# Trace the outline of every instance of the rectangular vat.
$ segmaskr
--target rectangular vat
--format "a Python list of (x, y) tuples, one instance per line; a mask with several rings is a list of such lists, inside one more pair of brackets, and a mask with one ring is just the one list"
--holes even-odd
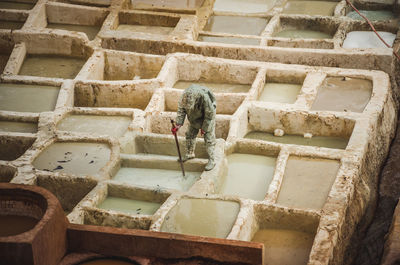
[(261, 39), (257, 38), (236, 37), (224, 36), (213, 36), (204, 34), (200, 34), (197, 40), (201, 42), (219, 43), (226, 44), (246, 45), (259, 46), (260, 44)]
[(255, 14), (256, 13), (265, 13), (272, 9), (275, 4), (276, 0), (220, 0), (216, 0), (214, 4), (213, 10), (219, 12), (226, 12)]
[(22, 2), (17, 1), (13, 1), (9, 0), (11, 1), (0, 1), (0, 9), (8, 9), (25, 10), (29, 10), (33, 8), (35, 6), (36, 2), (37, 1), (32, 1), (28, 2), (27, 0), (26, 2), (20, 1)]
[(32, 137), (13, 136), (1, 135), (0, 138), (0, 160), (11, 161), (18, 159), (21, 156), (30, 148), (36, 139), (36, 138)]
[(30, 133), (36, 133), (38, 129), (38, 127), (37, 123), (25, 122), (14, 121), (0, 120), (0, 132), (11, 132)]
[(246, 35), (255, 35), (259, 36), (264, 30), (266, 26), (268, 21), (266, 18), (258, 17), (236, 16), (229, 16), (213, 15), (208, 19), (207, 23), (203, 29), (205, 31), (216, 33), (224, 33)]
[(336, 160), (290, 156), (286, 165), (282, 183), (277, 200), (277, 204), (289, 207), (305, 209), (313, 209), (318, 210), (322, 209), (338, 173), (340, 162)]
[(302, 0), (289, 0), (284, 7), (282, 13), (285, 14), (290, 14), (309, 15), (313, 16), (317, 15), (324, 16), (333, 16), (336, 7), (339, 2), (335, 1), (322, 1), (310, 0), (306, 1)]

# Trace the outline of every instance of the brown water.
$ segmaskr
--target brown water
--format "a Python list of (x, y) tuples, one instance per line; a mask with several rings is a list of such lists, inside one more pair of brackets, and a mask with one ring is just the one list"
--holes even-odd
[(160, 208), (161, 204), (157, 203), (137, 200), (127, 199), (118, 197), (108, 196), (102, 203), (98, 205), (98, 208), (126, 213), (131, 214), (135, 214), (152, 215)]
[(47, 26), (47, 28), (56, 29), (60, 29), (64, 30), (73, 31), (82, 32), (86, 34), (89, 40), (93, 40), (95, 38), (101, 27), (102, 26), (96, 26), (80, 25), (64, 24), (52, 23), (48, 23)]
[(300, 39), (332, 39), (332, 35), (319, 31), (302, 29), (285, 29), (281, 31), (274, 34), (273, 33), (273, 37), (289, 38)]
[(264, 244), (264, 258), (265, 256), (264, 264), (273, 265), (303, 265), (307, 264), (315, 235), (293, 230), (277, 229), (263, 229), (257, 231), (252, 240), (254, 242), (259, 242)]
[(55, 107), (57, 100), (59, 91), (58, 87), (38, 85), (33, 85), (11, 84), (2, 83), (0, 86), (0, 110), (23, 112), (33, 112), (37, 113), (47, 111), (53, 111)]
[(143, 25), (136, 25), (124, 24), (120, 24), (117, 28), (116, 30), (121, 31), (140, 32), (154, 34), (167, 35), (171, 33), (174, 29), (174, 27), (155, 26)]
[(264, 200), (268, 190), (269, 185), (272, 180), (276, 163), (276, 158), (274, 157), (246, 154), (232, 154), (227, 157), (228, 161), (228, 172), (222, 185), (219, 193), (223, 194), (236, 195), (247, 199), (260, 200)]
[(59, 142), (51, 145), (42, 151), (34, 160), (33, 165), (37, 169), (54, 172), (62, 172), (68, 174), (80, 175), (82, 176), (89, 175), (96, 176), (101, 168), (102, 168), (106, 165), (110, 158), (111, 151), (108, 145), (100, 143), (69, 142), (68, 142)]
[(86, 261), (88, 262), (79, 263), (79, 265), (132, 265), (133, 263), (120, 260), (114, 259), (96, 259), (98, 260)]
[(340, 162), (335, 160), (294, 157), (289, 157), (278, 197), (277, 202), (279, 204), (289, 207), (320, 210), (324, 205), (327, 197), (336, 178), (340, 166)]
[(0, 1), (0, 9), (10, 9), (25, 10), (29, 10), (33, 8), (35, 4), (33, 3), (22, 3), (11, 1)]
[(0, 122), (0, 132), (12, 132), (31, 133), (36, 133), (38, 128), (36, 123), (21, 122), (1, 121)]
[(13, 30), (22, 28), (22, 27), (24, 24), (24, 22), (12, 21), (10, 21), (0, 20), (0, 29), (11, 29)]
[(267, 24), (267, 20), (264, 18), (247, 17), (233, 16), (211, 16), (203, 30), (206, 31), (215, 32), (236, 34), (249, 35), (260, 35), (264, 30)]
[(286, 144), (292, 144), (309, 146), (313, 146), (329, 148), (338, 149), (346, 149), (349, 139), (345, 138), (338, 137), (320, 136), (314, 136), (311, 138), (306, 138), (302, 135), (293, 135), (275, 136), (271, 133), (255, 131), (251, 131), (244, 138), (261, 140), (279, 143)]
[(251, 85), (245, 84), (239, 84), (219, 83), (209, 82), (189, 81), (179, 81), (174, 84), (174, 88), (181, 89), (185, 89), (189, 87), (190, 85), (194, 84), (204, 86), (208, 88), (214, 93), (247, 93), (251, 87)]
[(228, 201), (201, 199), (195, 199), (183, 198), (169, 211), (161, 227), (161, 232), (167, 232), (201, 236), (221, 238), (226, 238), (231, 230), (239, 212), (239, 203)]
[(120, 169), (114, 177), (113, 180), (123, 183), (142, 186), (149, 187), (153, 189), (173, 189), (177, 190), (186, 191), (197, 181), (201, 174), (201, 172), (195, 172), (185, 171), (185, 178), (180, 170), (172, 170), (152, 168), (141, 168), (121, 167)]
[(89, 115), (70, 115), (67, 116), (57, 124), (57, 129), (61, 131), (68, 131), (89, 133), (99, 135), (108, 135), (118, 137), (123, 135), (127, 131), (128, 127), (132, 121), (131, 117), (124, 116), (111, 116)]
[(219, 43), (230, 44), (250, 45), (254, 45), (258, 46), (260, 43), (260, 39), (244, 38), (233, 37), (229, 37), (211, 36), (201, 35), (198, 37), (198, 41), (205, 42)]
[(80, 58), (76, 58), (63, 56), (41, 55), (28, 55), (25, 59), (21, 68), (19, 75), (37, 76), (58, 78), (73, 79), (79, 72), (86, 60)]
[(0, 213), (0, 237), (11, 236), (23, 233), (28, 231), (35, 227), (35, 226), (38, 222), (38, 220), (34, 218), (28, 216), (10, 215), (1, 215)]
[(362, 112), (370, 100), (373, 86), (371, 81), (369, 80), (353, 78), (333, 77), (329, 77), (324, 80), (324, 82), (318, 90), (317, 96), (311, 108), (313, 110), (341, 111)]
[(302, 86), (302, 85), (297, 84), (275, 83), (268, 83), (266, 84), (265, 84), (264, 88), (258, 100), (261, 101), (272, 102), (287, 103), (291, 104), (295, 102)]
[(338, 3), (339, 2), (329, 1), (302, 1), (294, 0), (292, 1), (288, 1), (285, 6), (283, 10), (284, 15), (285, 14), (295, 14), (314, 15), (329, 16), (333, 16), (335, 8)]
[(9, 55), (7, 54), (0, 54), (0, 74), (2, 74), (4, 70), (4, 68), (5, 68), (9, 58)]

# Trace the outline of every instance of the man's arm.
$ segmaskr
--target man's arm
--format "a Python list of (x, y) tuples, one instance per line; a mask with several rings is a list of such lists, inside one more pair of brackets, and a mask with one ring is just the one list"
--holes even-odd
[(186, 112), (184, 108), (182, 107), (180, 102), (179, 101), (177, 115), (176, 120), (176, 124), (181, 126), (185, 123), (184, 122), (186, 116)]
[(205, 95), (204, 98), (204, 111), (205, 115), (203, 123), (201, 128), (204, 132), (208, 132), (211, 130), (213, 121), (215, 120), (216, 114), (216, 110), (215, 103), (211, 101), (210, 97), (207, 95)]

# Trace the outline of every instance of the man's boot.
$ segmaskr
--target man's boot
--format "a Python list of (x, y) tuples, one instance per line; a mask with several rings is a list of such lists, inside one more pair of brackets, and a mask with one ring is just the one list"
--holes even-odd
[(185, 162), (191, 159), (195, 158), (195, 154), (194, 151), (196, 142), (196, 138), (192, 139), (186, 139), (186, 152), (183, 158), (182, 159), (183, 162)]
[(209, 157), (207, 165), (205, 167), (205, 171), (209, 171), (213, 169), (215, 166), (215, 162), (214, 153), (215, 145), (211, 145), (206, 147), (208, 156)]

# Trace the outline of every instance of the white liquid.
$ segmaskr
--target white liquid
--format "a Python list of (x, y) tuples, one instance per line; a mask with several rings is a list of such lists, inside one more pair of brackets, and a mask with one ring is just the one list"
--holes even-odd
[(130, 214), (134, 214), (153, 215), (162, 204), (150, 202), (137, 200), (128, 199), (116, 197), (108, 196), (102, 203), (98, 205), (98, 209), (99, 208), (107, 210), (111, 210)]
[(134, 168), (122, 167), (113, 178), (116, 181), (133, 185), (145, 186), (149, 187), (153, 189), (173, 189), (183, 191), (187, 191), (194, 183), (198, 179), (202, 172), (185, 172), (185, 177), (183, 177), (182, 172), (179, 170), (153, 169), (154, 168)]
[(155, 26), (143, 25), (136, 25), (124, 24), (120, 24), (117, 28), (116, 30), (121, 31), (140, 32), (154, 34), (167, 35), (171, 33), (174, 29), (174, 27)]
[(314, 235), (311, 234), (293, 230), (277, 229), (264, 229), (257, 231), (252, 240), (254, 242), (259, 242), (264, 244), (264, 258), (265, 256), (264, 264), (283, 265), (304, 265), (308, 263), (309, 257), (314, 239)]
[(57, 125), (57, 129), (63, 131), (68, 131), (90, 133), (100, 135), (108, 135), (118, 137), (123, 135), (126, 131), (128, 127), (132, 120), (130, 117), (124, 116), (109, 116), (87, 115), (70, 115), (61, 120)]
[(38, 128), (37, 129), (37, 124), (33, 123), (23, 122), (16, 122), (4, 121), (0, 121), (0, 132), (12, 132), (31, 133), (36, 133)]
[(183, 198), (168, 213), (161, 227), (161, 231), (164, 232), (176, 233), (200, 236), (223, 238), (227, 237), (231, 230), (238, 214), (240, 208), (238, 203), (229, 201), (212, 200), (202, 199), (193, 199)]
[(294, 0), (292, 1), (288, 1), (285, 6), (283, 12), (285, 14), (297, 14), (314, 15), (329, 16), (333, 16), (335, 8), (338, 3), (339, 2), (327, 1), (317, 1), (313, 0), (309, 1), (304, 1)]
[(232, 154), (227, 157), (228, 161), (228, 173), (222, 186), (220, 192), (221, 194), (236, 195), (244, 198), (256, 200), (263, 200), (267, 193), (269, 185), (272, 180), (275, 168), (276, 158), (272, 157), (258, 155), (244, 154)]
[(264, 18), (245, 17), (233, 16), (211, 16), (207, 24), (204, 29), (204, 31), (217, 32), (236, 34), (249, 35), (260, 35), (264, 30), (267, 24), (267, 20)]
[(289, 207), (320, 210), (324, 205), (327, 197), (336, 178), (340, 165), (339, 161), (334, 160), (293, 157), (289, 157), (278, 197), (277, 202), (279, 204)]
[(214, 4), (214, 6), (213, 10), (216, 11), (227, 12), (250, 13), (264, 13), (268, 11), (272, 8), (276, 1), (272, 0), (216, 0)]
[(47, 111), (53, 111), (55, 107), (57, 100), (59, 91), (58, 87), (39, 85), (33, 85), (11, 84), (2, 83), (0, 86), (0, 110), (23, 112), (32, 112), (37, 113)]
[[(387, 20), (394, 19), (397, 17), (396, 16), (393, 12), (384, 10), (375, 10), (377, 11), (369, 10), (359, 10), (359, 12), (365, 16), (370, 20), (376, 21), (377, 20)], [(364, 21), (364, 17), (363, 19), (356, 11), (350, 11), (346, 16), (353, 19), (357, 20), (361, 20)]]
[(258, 46), (260, 43), (260, 39), (245, 38), (231, 37), (210, 36), (201, 35), (200, 35), (198, 39), (198, 41), (207, 42), (218, 43), (231, 44), (250, 45), (254, 45)]
[(96, 176), (101, 168), (105, 166), (110, 159), (111, 150), (108, 145), (99, 143), (62, 142), (64, 143), (54, 143), (41, 152), (36, 158), (33, 163), (34, 167), (41, 170), (56, 172), (62, 172), (67, 174), (82, 175), (80, 176), (89, 175)]
[[(347, 34), (342, 46), (344, 48), (388, 48), (376, 35), (373, 31), (352, 31)], [(378, 33), (391, 48), (397, 35), (389, 32), (386, 32), (378, 31)]]
[(334, 77), (327, 77), (318, 91), (317, 96), (312, 106), (312, 110), (346, 111), (357, 112), (363, 112), (370, 99), (372, 92), (372, 82), (368, 80), (352, 78)]
[(273, 102), (285, 103), (289, 103), (291, 104), (295, 102), (302, 86), (303, 85), (296, 84), (274, 83), (267, 83), (264, 87), (264, 89), (261, 94), (258, 100), (260, 101)]
[(174, 88), (181, 89), (185, 89), (189, 87), (190, 85), (194, 84), (207, 87), (208, 88), (214, 93), (247, 93), (251, 87), (251, 85), (245, 84), (238, 84), (220, 83), (208, 82), (188, 81), (179, 81), (174, 84)]

